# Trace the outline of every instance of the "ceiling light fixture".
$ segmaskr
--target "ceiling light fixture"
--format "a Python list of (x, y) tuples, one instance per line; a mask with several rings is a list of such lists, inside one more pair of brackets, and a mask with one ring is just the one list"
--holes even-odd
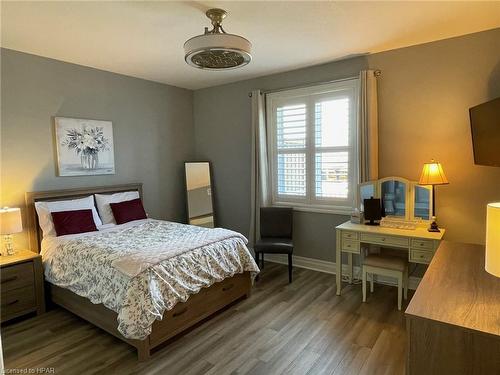
[(247, 65), (251, 60), (251, 43), (246, 39), (240, 36), (232, 34), (227, 34), (222, 27), (221, 23), (228, 13), (225, 10), (216, 8), (207, 10), (206, 15), (211, 21), (213, 27), (212, 31), (205, 27), (205, 33), (194, 37), (186, 41), (184, 45), (185, 55), (185, 61), (190, 65), (199, 69), (212, 70), (226, 70), (238, 68)]

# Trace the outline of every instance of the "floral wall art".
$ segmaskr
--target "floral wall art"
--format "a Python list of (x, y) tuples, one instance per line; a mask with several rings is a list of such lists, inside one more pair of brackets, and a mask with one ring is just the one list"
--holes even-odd
[(82, 119), (59, 117), (55, 117), (55, 131), (57, 147), (58, 167), (58, 176), (81, 176), (111, 174), (115, 174), (113, 137), (112, 122), (107, 121)]

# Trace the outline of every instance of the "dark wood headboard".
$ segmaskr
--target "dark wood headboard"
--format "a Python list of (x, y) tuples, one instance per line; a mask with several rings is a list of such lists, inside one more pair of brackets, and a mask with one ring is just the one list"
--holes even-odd
[(35, 202), (42, 201), (51, 201), (68, 200), (95, 194), (109, 194), (128, 191), (138, 191), (142, 200), (142, 183), (131, 183), (131, 184), (97, 187), (82, 188), (33, 192), (27, 192), (25, 195), (27, 214), (27, 221), (30, 250), (39, 254), (42, 237), (42, 232), (39, 226), (38, 217), (35, 208)]

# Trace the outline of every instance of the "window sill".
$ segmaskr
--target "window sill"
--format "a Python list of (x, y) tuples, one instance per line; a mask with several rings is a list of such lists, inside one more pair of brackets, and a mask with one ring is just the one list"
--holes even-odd
[(303, 205), (295, 203), (285, 203), (275, 202), (271, 205), (274, 207), (291, 207), (295, 210), (301, 212), (308, 212), (315, 213), (330, 214), (350, 216), (353, 210), (352, 208), (348, 207), (325, 207), (319, 206)]

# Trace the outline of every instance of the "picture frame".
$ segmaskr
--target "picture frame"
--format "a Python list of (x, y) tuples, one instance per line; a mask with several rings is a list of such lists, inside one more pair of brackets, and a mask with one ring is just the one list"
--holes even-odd
[(62, 177), (67, 176), (81, 176), (104, 175), (116, 174), (115, 173), (113, 127), (111, 121), (62, 117), (55, 117), (54, 119), (56, 150), (57, 156), (57, 175)]

